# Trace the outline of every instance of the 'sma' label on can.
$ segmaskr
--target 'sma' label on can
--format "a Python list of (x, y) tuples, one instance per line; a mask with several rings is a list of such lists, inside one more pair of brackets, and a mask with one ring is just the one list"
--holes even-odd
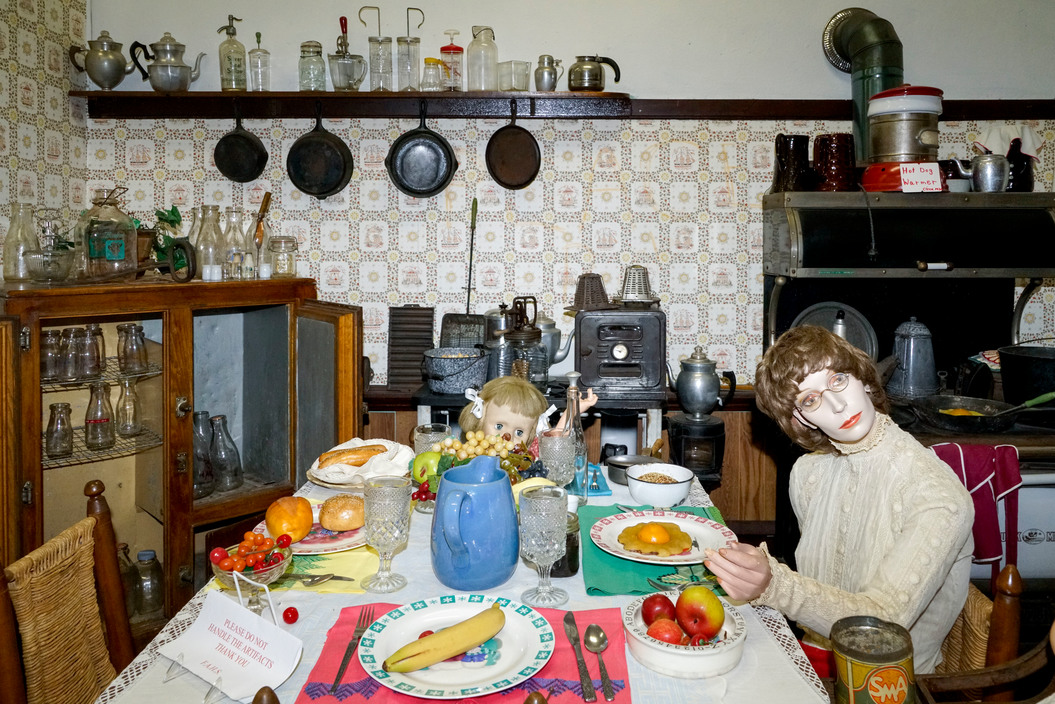
[(910, 634), (902, 626), (871, 617), (848, 617), (835, 622), (831, 632), (837, 675), (835, 688), (837, 704), (916, 704), (912, 646)]

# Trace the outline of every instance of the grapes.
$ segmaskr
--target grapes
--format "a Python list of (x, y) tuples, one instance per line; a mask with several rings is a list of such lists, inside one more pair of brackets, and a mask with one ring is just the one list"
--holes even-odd
[(496, 456), (504, 458), (515, 449), (515, 445), (510, 440), (499, 438), (493, 435), (487, 435), (482, 431), (467, 431), (465, 443), (453, 438), (447, 438), (441, 443), (438, 451), (445, 455), (450, 455), (461, 463), (479, 456)]
[(539, 477), (548, 477), (548, 471), (540, 460), (535, 460), (528, 468), (519, 470), (520, 476), (524, 479)]

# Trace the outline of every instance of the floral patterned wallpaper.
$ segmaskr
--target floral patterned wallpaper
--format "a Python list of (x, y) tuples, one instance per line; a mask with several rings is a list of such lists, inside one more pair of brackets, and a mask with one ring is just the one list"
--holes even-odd
[[(64, 48), (83, 36), (84, 5), (53, 0), (15, 0), (16, 7), (0, 19), (0, 91), (9, 106), (0, 126), (0, 229), (6, 229), (10, 201), (27, 200), (62, 209), (71, 221), (85, 206), (85, 193), (95, 186), (125, 185), (128, 213), (152, 223), (154, 209), (176, 205), (182, 210), (205, 203), (255, 210), (264, 192), (270, 190), (275, 228), (299, 238), (299, 273), (317, 278), (320, 298), (363, 306), (366, 349), (380, 384), (386, 381), (388, 307), (415, 304), (434, 307), (437, 332), (444, 313), (465, 313), (472, 198), (479, 204), (473, 259), (471, 312), (482, 313), (517, 295), (536, 295), (540, 311), (555, 319), (565, 335), (574, 327), (563, 308), (572, 304), (579, 274), (602, 273), (608, 295), (619, 294), (627, 265), (647, 266), (650, 284), (668, 318), (668, 358), (674, 365), (697, 345), (747, 383), (762, 351), (762, 196), (771, 182), (774, 137), (780, 132), (813, 135), (850, 130), (849, 123), (816, 121), (616, 120), (521, 120), (541, 145), (543, 169), (533, 184), (519, 191), (506, 191), (492, 180), (483, 161), (488, 139), (506, 120), (448, 119), (429, 121), (454, 146), (460, 166), (450, 187), (436, 198), (419, 200), (404, 196), (391, 185), (383, 161), (392, 142), (418, 120), (352, 119), (325, 121), (325, 126), (351, 145), (356, 168), (348, 188), (322, 202), (294, 190), (285, 175), (285, 156), (293, 142), (314, 125), (310, 119), (250, 120), (243, 125), (261, 138), (271, 157), (261, 180), (243, 185), (226, 180), (212, 164), (213, 145), (234, 126), (225, 121), (176, 119), (103, 121), (86, 119), (84, 101), (67, 99), (66, 89), (86, 83), (70, 66)], [(943, 122), (939, 158), (969, 157), (973, 140), (989, 123)], [(1026, 333), (1055, 332), (1055, 292), (1049, 287), (1029, 305)], [(1040, 151), (1036, 189), (1051, 191), (1055, 160), (1050, 146)], [(1055, 120), (1031, 125), (1049, 143), (1055, 140)]]

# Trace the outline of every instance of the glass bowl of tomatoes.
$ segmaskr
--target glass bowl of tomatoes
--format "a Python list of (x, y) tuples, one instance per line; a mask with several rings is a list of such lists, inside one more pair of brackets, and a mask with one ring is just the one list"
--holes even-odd
[[(268, 585), (276, 581), (288, 571), (292, 564), (292, 551), (289, 546), (288, 536), (281, 536), (276, 540), (259, 533), (245, 533), (244, 539), (241, 543), (227, 548), (217, 547), (209, 555), (213, 574), (223, 589), (236, 590), (234, 572), (239, 572), (240, 576), (260, 586)], [(239, 587), (243, 592), (249, 594), (248, 608), (258, 613), (262, 610), (263, 606), (259, 601), (259, 589), (243, 581)]]

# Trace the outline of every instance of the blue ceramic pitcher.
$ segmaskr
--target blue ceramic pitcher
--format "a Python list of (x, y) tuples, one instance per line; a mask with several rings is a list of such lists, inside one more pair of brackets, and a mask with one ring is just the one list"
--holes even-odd
[(502, 584), (512, 576), (517, 564), (519, 553), (519, 536), (515, 506), (509, 479), (499, 467), (497, 457), (481, 456), (464, 465), (450, 469), (442, 474), (437, 493), (432, 525), (431, 544), (432, 567), (437, 578), (445, 585), (454, 589), (468, 591), (486, 590)]

